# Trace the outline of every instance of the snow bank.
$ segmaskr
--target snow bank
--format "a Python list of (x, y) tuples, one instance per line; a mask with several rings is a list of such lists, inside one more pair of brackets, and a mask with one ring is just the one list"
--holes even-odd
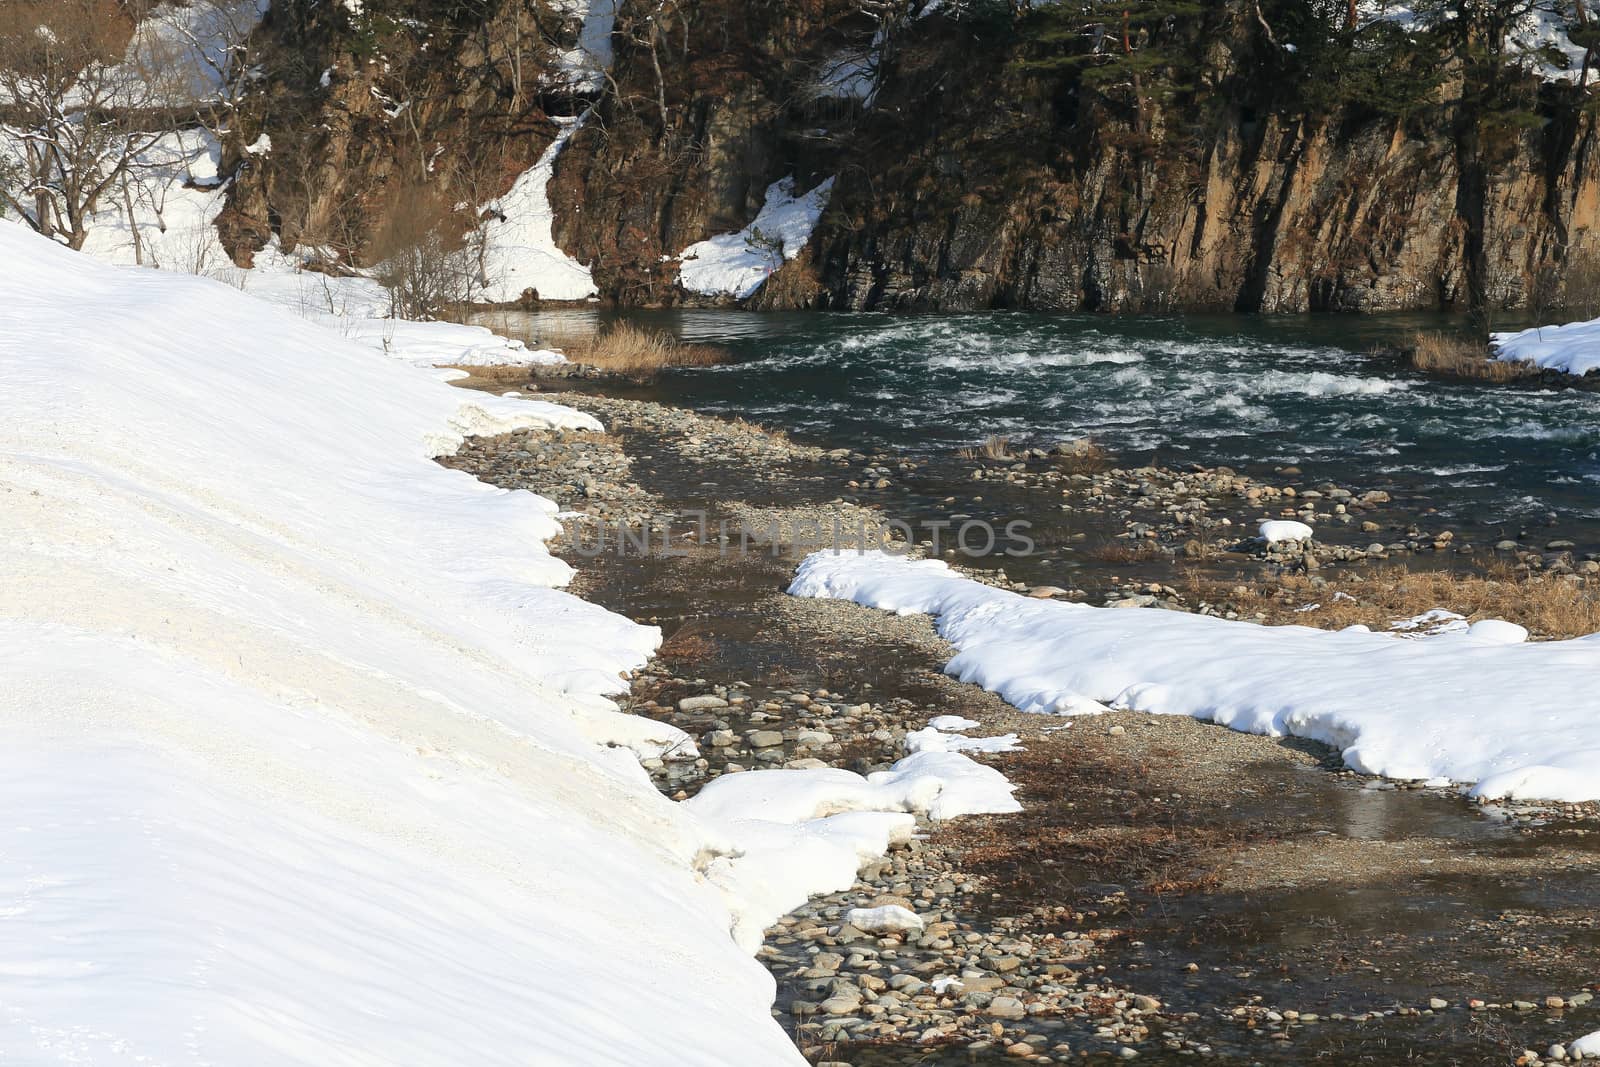
[(991, 690), (1024, 711), (1065, 714), (1115, 708), (1199, 717), (1247, 732), (1308, 737), (1340, 748), (1347, 764), (1358, 771), (1406, 779), (1443, 778), (1476, 784), (1476, 795), (1575, 801), (1600, 799), (1600, 636), (1532, 644), (1519, 626), (1491, 621), (1417, 640), (1355, 627), (1334, 633), (1300, 626), (1265, 627), (1178, 612), (1113, 610), (1027, 598), (961, 577), (939, 561), (916, 561), (885, 554), (822, 554), (808, 556), (790, 590), (794, 595), (838, 598), (902, 613), (935, 614), (940, 633), (959, 650), (946, 671)]
[(103, 266), (15, 227), (0, 227), (0, 495), (0, 589), (0, 807), (0, 959), (0, 1056), (33, 1062), (167, 1062), (196, 1057), (232, 1064), (800, 1064), (798, 1053), (770, 1016), (773, 981), (750, 957), (768, 923), (815, 893), (850, 887), (860, 865), (912, 834), (916, 818), (1018, 810), (1004, 777), (956, 752), (924, 750), (866, 778), (836, 769), (750, 772), (721, 778), (684, 806), (663, 799), (637, 761), (696, 751), (673, 726), (620, 713), (610, 699), (660, 635), (559, 591), (571, 573), (542, 543), (558, 529), (550, 501), (489, 486), (431, 462), (470, 435), (544, 426), (599, 428), (592, 417), (540, 401), (457, 392), (402, 361), (463, 363), (479, 332), (445, 325), (384, 323), (370, 279), (306, 277), (267, 257), (246, 283), (266, 300), (199, 277)]
[(1568, 1054), (1580, 1054), (1585, 1057), (1600, 1057), (1600, 1030), (1576, 1040), (1568, 1045)]
[(704, 295), (725, 295), (742, 299), (754, 294), (774, 271), (801, 253), (827, 204), (835, 179), (829, 178), (807, 193), (796, 195), (793, 178), (785, 177), (768, 187), (763, 207), (754, 220), (738, 233), (718, 235), (690, 246), (680, 254), (679, 283), (686, 290)]
[(850, 888), (860, 865), (910, 837), (918, 813), (934, 819), (1020, 811), (1011, 786), (999, 772), (959, 754), (925, 750), (900, 760), (889, 770), (862, 776), (843, 769), (779, 769), (742, 772), (717, 778), (683, 804), (722, 840), (721, 856), (708, 867), (706, 876), (723, 890), (735, 914), (734, 937), (751, 952), (760, 945), (764, 928), (814, 895)]
[(942, 731), (932, 723), (927, 727), (907, 734), (905, 743), (909, 752), (933, 751), (938, 752), (961, 752), (974, 751), (995, 753), (1014, 751), (1021, 749), (1018, 736), (1013, 733), (990, 737), (972, 738)]
[(487, 486), (430, 460), (466, 435), (568, 419), (560, 408), (454, 391), (412, 368), (215, 282), (171, 273), (111, 269), (11, 226), (0, 226), (0, 539), (0, 716), (7, 740), (0, 748), (0, 959), (0, 1054), (20, 1062), (131, 1062), (504, 1064), (802, 1062), (770, 1016), (771, 978), (730, 940), (727, 905), (696, 873), (707, 849), (703, 827), (653, 789), (635, 759), (686, 739), (671, 727), (619, 714), (608, 699), (660, 636), (555, 589), (570, 572), (541, 545), (557, 528), (546, 500)]
[(483, 300), (503, 304), (519, 300), (527, 289), (535, 291), (539, 298), (547, 300), (582, 300), (597, 294), (589, 269), (568, 256), (556, 243), (553, 234), (554, 212), (547, 193), (555, 162), (581, 120), (564, 120), (562, 128), (534, 166), (518, 178), (509, 192), (483, 209), (489, 217), (481, 229), (485, 259)]
[(1508, 362), (1527, 362), (1541, 368), (1580, 376), (1600, 370), (1600, 320), (1590, 320), (1560, 325), (1538, 327), (1516, 332), (1494, 334), (1491, 338), (1491, 349), (1495, 359)]
[(336, 276), (305, 268), (316, 250), (284, 254), (274, 241), (255, 255), (253, 268), (223, 272), (223, 277), (237, 289), (376, 350), (419, 367), (526, 366), (566, 362), (559, 352), (528, 348), (522, 341), (498, 335), (481, 326), (439, 321), (416, 321), (390, 318), (391, 300), (388, 290), (374, 278), (364, 275)]

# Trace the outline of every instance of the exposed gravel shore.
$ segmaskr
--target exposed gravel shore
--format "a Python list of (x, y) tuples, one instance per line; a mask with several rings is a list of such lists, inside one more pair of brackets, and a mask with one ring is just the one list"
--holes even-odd
[[(1236, 1063), (1532, 1063), (1554, 1061), (1561, 1041), (1600, 1026), (1593, 1004), (1600, 837), (1590, 805), (1473, 806), (1450, 792), (1357, 777), (1320, 745), (1243, 735), (1189, 720), (1126, 714), (1067, 720), (1021, 715), (993, 696), (940, 673), (949, 651), (926, 620), (783, 595), (803, 532), (879, 518), (903, 483), (952, 506), (970, 504), (974, 484), (1060, 498), (1056, 506), (1092, 515), (1107, 538), (1205, 562), (1226, 551), (1264, 575), (1430, 553), (1462, 553), (1454, 538), (1413, 524), (1390, 500), (1349, 486), (1263, 485), (1229, 471), (1097, 470), (1061, 454), (974, 465), (958, 477), (895, 458), (800, 445), (756, 427), (640, 401), (570, 393), (549, 396), (600, 416), (608, 434), (524, 433), (470, 444), (448, 462), (496, 484), (535, 489), (571, 513), (566, 549), (580, 569), (579, 594), (665, 629), (667, 643), (633, 683), (630, 710), (676, 723), (698, 739), (701, 757), (647, 764), (665, 794), (684, 799), (716, 776), (769, 766), (882, 769), (906, 752), (906, 736), (942, 714), (978, 721), (970, 736), (1016, 735), (1017, 750), (978, 755), (1017, 783), (1024, 813), (923, 825), (917, 840), (863, 869), (855, 887), (815, 899), (771, 928), (760, 954), (780, 985), (775, 1011), (813, 1062), (891, 1064), (1216, 1058)], [(1233, 612), (1231, 605), (1191, 603), (1163, 582), (1080, 580), (1045, 589), (990, 566), (972, 570), (981, 579), (1048, 596), (1098, 596), (1133, 607)], [(706, 513), (694, 522), (658, 521), (678, 551), (578, 557), (588, 522), (638, 521), (685, 510)], [(1345, 538), (1282, 550), (1251, 542), (1255, 521), (1299, 517)], [(1581, 569), (1586, 560), (1543, 546), (1517, 549), (1529, 567)], [(887, 929), (852, 911), (893, 905), (916, 913), (914, 929)]]

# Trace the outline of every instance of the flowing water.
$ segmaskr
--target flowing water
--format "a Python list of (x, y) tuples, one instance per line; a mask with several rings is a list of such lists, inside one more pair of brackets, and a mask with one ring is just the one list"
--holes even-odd
[[(1589, 546), (1600, 542), (1600, 393), (1440, 381), (1371, 354), (1418, 328), (1457, 329), (1460, 321), (1418, 316), (1350, 317), (1199, 316), (1124, 318), (1006, 313), (913, 317), (859, 314), (674, 311), (629, 315), (684, 340), (723, 345), (734, 359), (720, 368), (667, 373), (650, 386), (651, 395), (667, 403), (750, 418), (819, 442), (929, 452), (1003, 435), (1030, 446), (1088, 435), (1127, 462), (1227, 464), (1251, 472), (1298, 466), (1308, 480), (1401, 490), (1455, 522), (1507, 529), (1553, 525)], [(496, 317), (494, 326), (532, 341), (596, 328), (598, 312), (564, 311)]]
[[(734, 360), (721, 368), (668, 373), (636, 391), (661, 402), (761, 421), (818, 443), (939, 455), (997, 432), (1030, 444), (1087, 435), (1134, 461), (1225, 463), (1253, 472), (1295, 464), (1312, 480), (1396, 489), (1466, 520), (1543, 526), (1552, 512), (1562, 533), (1600, 546), (1600, 394), (1441, 383), (1366, 354), (1416, 328), (1451, 324), (1417, 319), (1227, 318), (1118, 319), (1010, 314), (914, 317), (676, 312), (628, 316), (691, 341), (723, 345)], [(1317, 884), (1207, 892), (1140, 902), (1137, 936), (1108, 946), (1100, 956), (1110, 978), (1198, 1014), (1187, 1032), (1212, 1044), (1221, 1063), (1444, 1064), (1509, 1063), (1505, 1047), (1544, 1046), (1594, 1028), (1596, 1011), (1472, 1014), (1459, 1006), (1472, 995), (1544, 996), (1590, 983), (1596, 941), (1593, 881), (1567, 873), (1558, 849), (1594, 850), (1592, 831), (1559, 823), (1530, 834), (1482, 817), (1457, 797), (1363, 787), (1308, 764), (1272, 761), (1247, 768), (1237, 795), (1202, 820), (1211, 832), (1331, 843), (1372, 842), (1375, 856), (1416, 848), (1417, 867)], [(869, 645), (852, 650), (853, 673), (771, 627), (758, 604), (785, 575), (725, 568), (672, 581), (674, 561), (637, 561), (601, 573), (596, 600), (629, 614), (696, 631), (703, 649), (693, 668), (709, 677), (782, 677), (802, 688), (870, 681), (882, 698), (897, 693), (895, 652)], [(1440, 994), (1455, 1006), (1449, 1011), (1305, 1027), (1292, 1042), (1276, 1042), (1234, 1023), (1226, 1008), (1255, 996), (1282, 1006), (1353, 1012), (1422, 1004)], [(849, 1050), (856, 1067), (924, 1067), (1015, 1062), (997, 1050), (893, 1046)], [(636, 458), (670, 508), (699, 502), (707, 471), (655, 455)], [(558, 312), (496, 319), (489, 324), (534, 343), (597, 328), (596, 313)], [(1085, 826), (1117, 824), (1126, 794), (1114, 788), (1100, 813), (1077, 792), (1065, 807), (1084, 810)], [(742, 493), (796, 502), (837, 487), (750, 484)], [(1062, 900), (1096, 893), (1097, 868), (1065, 876)], [(1142, 1047), (1141, 1063), (1195, 1062), (1152, 1041)], [(1431, 873), (1438, 856), (1484, 857), (1484, 867)], [(985, 482), (1001, 514), (1028, 501)], [(934, 476), (923, 490), (928, 506), (956, 489)], [(963, 478), (963, 464), (948, 463), (938, 473)], [(1036, 578), (1052, 577), (1046, 558)]]

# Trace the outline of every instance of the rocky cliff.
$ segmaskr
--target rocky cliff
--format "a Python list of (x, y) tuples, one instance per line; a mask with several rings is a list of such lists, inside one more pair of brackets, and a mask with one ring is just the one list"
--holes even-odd
[[(929, 12), (850, 0), (619, 0), (604, 74), (583, 85), (560, 73), (561, 57), (582, 30), (582, 8), (553, 11), (538, 0), (389, 0), (410, 13), (358, 31), (337, 7), (284, 0), (261, 28), (271, 87), (253, 120), (279, 149), (241, 174), (225, 224), (239, 256), (277, 232), (288, 242), (338, 243), (367, 256), (393, 216), (418, 214), (400, 190), (429, 188), (453, 210), (500, 194), (553, 138), (552, 116), (587, 115), (556, 164), (550, 190), (559, 247), (589, 266), (602, 297), (633, 306), (704, 300), (677, 287), (675, 257), (690, 244), (750, 223), (770, 182), (792, 174), (805, 188), (833, 176), (833, 196), (804, 253), (784, 265), (749, 302), (764, 308), (1304, 311), (1560, 304), (1564, 287), (1591, 284), (1600, 255), (1600, 173), (1593, 149), (1594, 122), (1577, 87), (1500, 73), (1492, 108), (1479, 69), (1443, 62), (1414, 107), (1385, 108), (1352, 93), (1328, 102), (1304, 91), (1318, 72), (1278, 41), (1260, 3), (1218, 3), (1141, 30), (1140, 45), (1163, 44), (1161, 67), (1132, 67), (1123, 84), (1053, 60), (1019, 13), (943, 6)], [(473, 224), (455, 212), (456, 233)]]

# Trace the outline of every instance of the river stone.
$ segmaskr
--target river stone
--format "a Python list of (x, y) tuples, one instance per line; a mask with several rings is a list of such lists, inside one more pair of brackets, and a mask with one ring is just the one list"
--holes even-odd
[(979, 992), (990, 992), (1004, 987), (1007, 983), (1005, 979), (995, 975), (972, 975), (970, 976), (962, 976), (960, 980), (962, 988), (968, 993)]
[(780, 731), (766, 730), (757, 730), (748, 734), (747, 739), (752, 748), (769, 748), (778, 746), (783, 743), (783, 737)]
[(852, 1015), (860, 1009), (861, 1003), (859, 996), (840, 995), (831, 997), (823, 1001), (819, 1006), (822, 1012), (829, 1015)]
[(688, 712), (728, 707), (728, 703), (725, 699), (711, 694), (692, 696), (680, 699), (677, 706), (680, 711)]
[(998, 1018), (1013, 1019), (1020, 1019), (1026, 1017), (1026, 1009), (1022, 1002), (1014, 997), (1000, 996), (991, 1000), (987, 1008), (987, 1013)]

